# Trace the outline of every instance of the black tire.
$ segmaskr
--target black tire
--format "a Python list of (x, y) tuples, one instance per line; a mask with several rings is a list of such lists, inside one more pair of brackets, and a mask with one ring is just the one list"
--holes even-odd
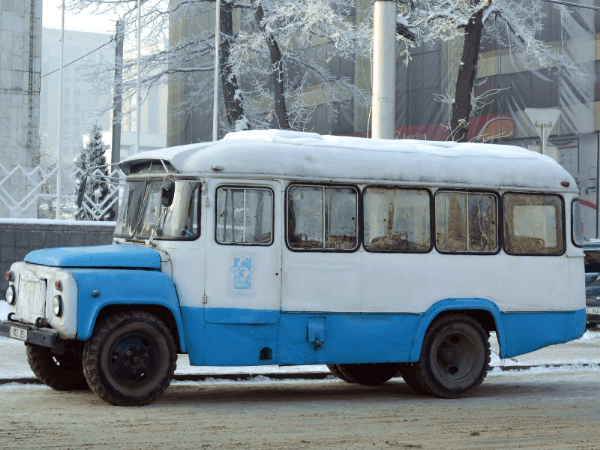
[(376, 363), (372, 364), (341, 364), (337, 365), (337, 368), (345, 378), (347, 378), (349, 382), (365, 385), (376, 386), (384, 383), (391, 379), (399, 371), (399, 364), (395, 363)]
[(83, 355), (84, 374), (92, 390), (104, 401), (117, 406), (139, 406), (149, 404), (163, 394), (170, 384), (176, 367), (177, 352), (173, 336), (165, 324), (153, 315), (140, 311), (117, 312), (104, 319), (98, 326), (90, 340), (86, 342)]
[(483, 382), (489, 368), (491, 350), (487, 334), (480, 324), (470, 317), (458, 314), (451, 314), (435, 320), (430, 326), (424, 337), (423, 346), (419, 361), (411, 366), (405, 379), (411, 388), (441, 398), (460, 398), (470, 394)]
[(339, 370), (338, 365), (332, 364), (328, 364), (326, 365), (332, 374), (336, 377), (346, 382), (353, 383), (353, 382), (349, 379)]
[(68, 349), (65, 353), (61, 354), (52, 353), (50, 348), (27, 344), (26, 349), (27, 361), (36, 378), (46, 385), (58, 391), (81, 390), (85, 390), (89, 389), (83, 370), (81, 352), (74, 349)]
[(404, 380), (409, 387), (418, 394), (427, 394), (428, 392), (423, 384), (417, 368), (416, 364), (410, 363), (400, 363), (400, 372)]

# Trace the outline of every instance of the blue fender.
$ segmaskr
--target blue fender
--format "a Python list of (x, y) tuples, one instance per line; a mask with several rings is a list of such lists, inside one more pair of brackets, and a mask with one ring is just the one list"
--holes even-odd
[(500, 345), (501, 357), (506, 347), (506, 337), (500, 311), (496, 304), (488, 299), (478, 298), (463, 298), (461, 299), (447, 299), (441, 300), (432, 305), (421, 318), (414, 335), (409, 357), (409, 362), (417, 362), (419, 359), (425, 334), (432, 321), (441, 313), (445, 311), (456, 310), (483, 310), (491, 313), (496, 324), (498, 340)]
[[(178, 332), (181, 351), (186, 352), (185, 337), (176, 289), (169, 277), (160, 271), (154, 270), (108, 269), (67, 269), (75, 278), (79, 290), (78, 307), (78, 321), (77, 340), (88, 340), (91, 336), (99, 313), (105, 306), (118, 305), (156, 305), (165, 307), (171, 312), (175, 320)], [(93, 294), (94, 290), (100, 291), (96, 298)]]

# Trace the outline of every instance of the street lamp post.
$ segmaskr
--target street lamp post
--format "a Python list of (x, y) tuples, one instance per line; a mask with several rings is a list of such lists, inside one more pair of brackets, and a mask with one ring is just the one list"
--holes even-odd
[(395, 135), (395, 89), (396, 53), (395, 47), (396, 43), (396, 33), (397, 13), (395, 0), (374, 0), (373, 86), (372, 110), (373, 114), (372, 137), (378, 139), (393, 139)]
[(213, 126), (212, 135), (213, 141), (217, 141), (218, 137), (218, 93), (219, 91), (218, 86), (219, 64), (219, 55), (220, 33), (220, 0), (216, 0), (215, 27), (215, 50), (214, 73), (214, 83)]
[(61, 9), (61, 41), (60, 62), (59, 79), (60, 77), (59, 86), (59, 101), (58, 124), (58, 133), (57, 140), (58, 138), (57, 176), (56, 214), (55, 217), (58, 221), (60, 219), (61, 193), (61, 184), (62, 180), (61, 173), (62, 169), (61, 165), (62, 149), (63, 111), (64, 75), (63, 77), (64, 55), (64, 33), (65, 11), (65, 0), (62, 0)]
[(139, 153), (140, 145), (141, 115), (140, 108), (141, 99), (140, 92), (140, 65), (141, 43), (141, 0), (138, 0), (137, 5), (137, 77), (136, 100), (136, 130), (135, 153)]

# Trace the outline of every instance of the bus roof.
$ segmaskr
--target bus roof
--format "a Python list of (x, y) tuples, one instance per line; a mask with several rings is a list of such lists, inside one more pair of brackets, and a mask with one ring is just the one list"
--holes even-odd
[[(180, 173), (215, 173), (213, 166), (219, 166), (219, 173), (234, 176), (341, 181), (354, 182), (400, 183), (430, 185), (446, 185), (506, 188), (515, 187), (545, 190), (577, 191), (576, 183), (568, 172), (551, 158), (519, 147), (476, 143), (459, 143), (447, 141), (395, 140), (379, 140), (354, 137), (322, 136), (318, 134), (279, 130), (258, 130), (229, 133), (221, 141), (187, 145), (140, 153), (124, 160), (121, 164), (123, 171), (128, 175), (132, 165), (140, 162), (162, 160), (168, 162)], [(561, 186), (561, 182), (569, 182), (569, 190)]]

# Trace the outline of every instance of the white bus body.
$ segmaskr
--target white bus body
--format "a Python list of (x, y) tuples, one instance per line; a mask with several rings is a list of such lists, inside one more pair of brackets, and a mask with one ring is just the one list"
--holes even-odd
[[(138, 154), (120, 163), (129, 184), (125, 210), (135, 202), (154, 202), (166, 180), (176, 180), (175, 203), (182, 192), (188, 192), (187, 220), (198, 207), (198, 222), (192, 225), (159, 216), (160, 207), (147, 207), (135, 221), (122, 210), (111, 250), (87, 248), (67, 262), (65, 254), (34, 252), (12, 270), (21, 273), (41, 265), (68, 271), (78, 286), (79, 295), (66, 296), (64, 310), (72, 318), (47, 322), (64, 338), (90, 342), (98, 332), (98, 323), (126, 307), (155, 314), (169, 327), (180, 353), (188, 353), (192, 364), (206, 366), (328, 364), (336, 375), (348, 381), (370, 384), (384, 382), (399, 370), (414, 390), (444, 397), (458, 397), (469, 393), (482, 382), (489, 362), (488, 332), (497, 332), (501, 358), (510, 357), (578, 338), (585, 330), (584, 254), (572, 232), (572, 210), (579, 193), (571, 176), (550, 158), (517, 147), (402, 140), (372, 140), (270, 130), (232, 133), (219, 142), (190, 145)], [(111, 262), (90, 263), (90, 251), (96, 255), (106, 251)], [(160, 227), (181, 231), (176, 240), (166, 238)], [(88, 297), (96, 288), (102, 295)]]

